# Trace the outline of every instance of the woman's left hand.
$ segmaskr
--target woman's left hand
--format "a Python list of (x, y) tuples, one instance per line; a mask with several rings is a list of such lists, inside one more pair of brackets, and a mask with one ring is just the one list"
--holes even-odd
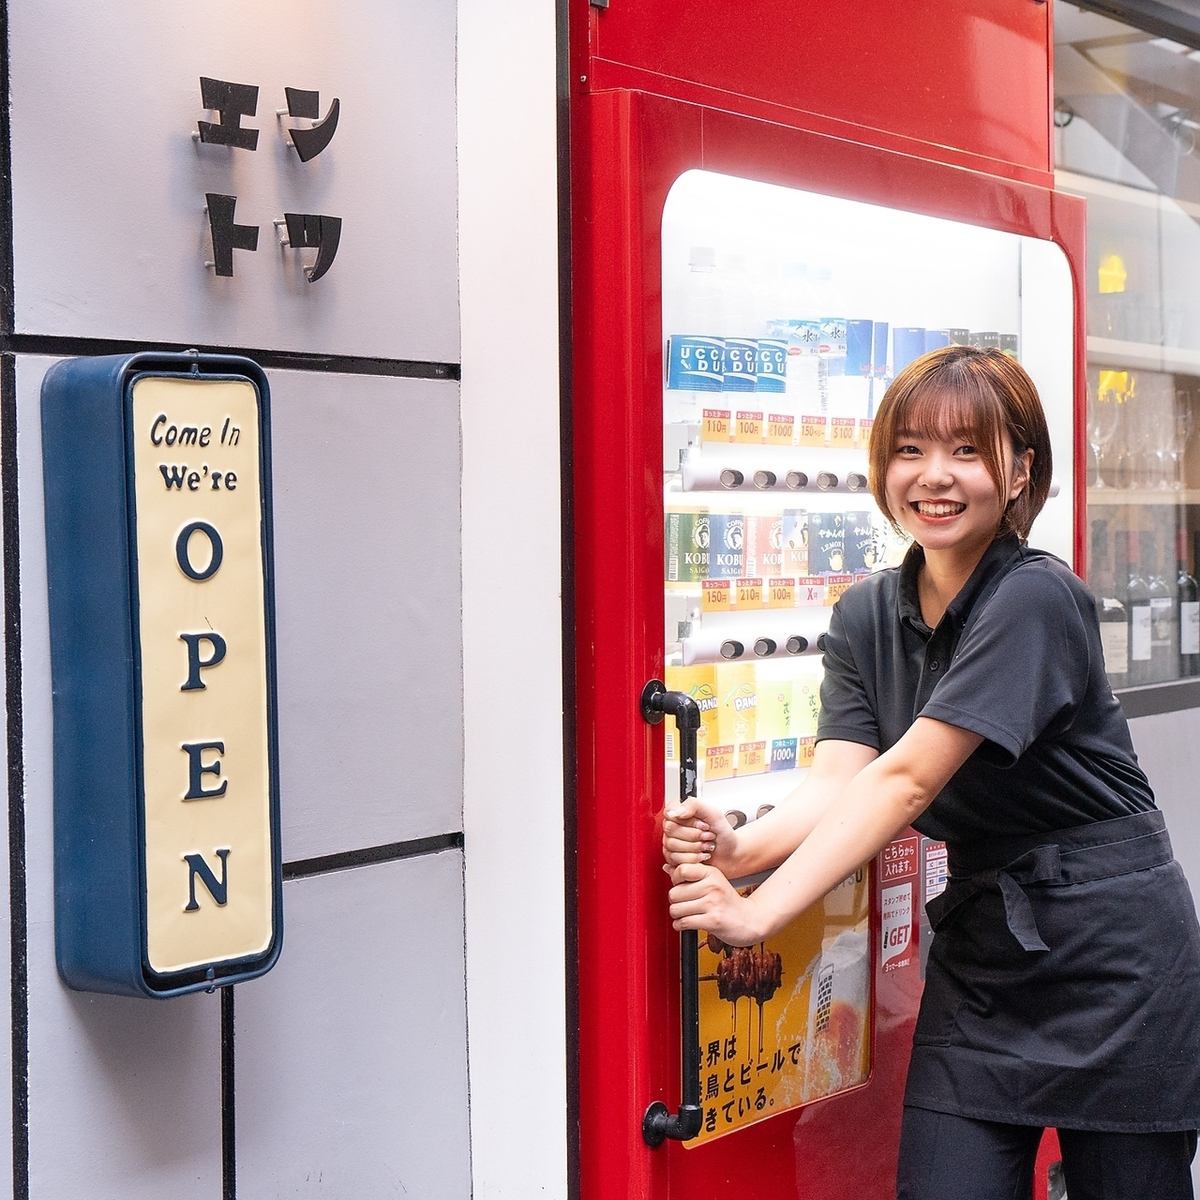
[(752, 899), (741, 896), (718, 869), (704, 864), (686, 863), (674, 868), (670, 873), (673, 884), (669, 894), (672, 923), (676, 930), (704, 930), (731, 946), (747, 946), (762, 940), (766, 930), (760, 930), (755, 923), (756, 914)]

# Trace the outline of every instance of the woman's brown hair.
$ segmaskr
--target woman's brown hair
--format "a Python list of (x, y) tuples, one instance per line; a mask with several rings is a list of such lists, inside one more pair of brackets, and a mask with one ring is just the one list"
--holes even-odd
[(981, 350), (963, 346), (948, 346), (925, 354), (907, 365), (890, 384), (877, 410), (871, 434), (869, 452), (869, 486), (879, 508), (895, 524), (884, 493), (887, 468), (903, 433), (930, 439), (962, 436), (976, 446), (1002, 501), (1012, 482), (1004, 477), (1003, 434), (1008, 433), (1017, 457), (1028, 448), (1034, 451), (1028, 482), (1018, 497), (1006, 504), (997, 533), (1013, 532), (1024, 540), (1048, 496), (1052, 473), (1052, 454), (1045, 414), (1035, 386), (1019, 362), (998, 350)]

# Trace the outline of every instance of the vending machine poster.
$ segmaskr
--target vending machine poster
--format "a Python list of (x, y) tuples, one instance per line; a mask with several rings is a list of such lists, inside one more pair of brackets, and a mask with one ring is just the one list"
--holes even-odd
[(783, 1112), (865, 1083), (870, 1069), (869, 1017), (871, 976), (869, 871), (863, 869), (848, 878), (778, 935), (751, 948), (728, 947), (702, 933), (700, 945), (700, 1017), (702, 1130), (689, 1146), (702, 1144)]
[(886, 973), (910, 965), (913, 942), (914, 905), (913, 900), (914, 886), (910, 881), (902, 884), (882, 887), (881, 896), (881, 967)]
[(927, 903), (941, 894), (945, 889), (948, 879), (948, 856), (945, 842), (922, 839), (924, 863), (924, 903)]
[(919, 836), (913, 835), (892, 841), (880, 854), (880, 883), (887, 884), (909, 878), (915, 878), (918, 872), (918, 853), (920, 841)]

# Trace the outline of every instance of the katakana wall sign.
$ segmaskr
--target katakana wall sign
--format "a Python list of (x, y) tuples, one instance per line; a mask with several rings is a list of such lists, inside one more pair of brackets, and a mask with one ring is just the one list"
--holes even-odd
[[(219, 118), (215, 121), (200, 120), (193, 139), (200, 145), (256, 152), (259, 148), (259, 128), (242, 124), (243, 119), (257, 116), (259, 87), (201, 76), (200, 80), (201, 104)], [(320, 92), (285, 86), (286, 106), (275, 111), (281, 132), (301, 163), (309, 163), (328, 148), (337, 130), (341, 111), (340, 99), (334, 97), (324, 118), (320, 115)], [(301, 267), (306, 280), (313, 284), (328, 272), (336, 255), (341, 235), (342, 218), (325, 214), (287, 212), (272, 220), (282, 249), (296, 251), (315, 248), (317, 260)], [(234, 250), (254, 252), (258, 250), (258, 225), (238, 224), (233, 218), (238, 196), (221, 193), (206, 193), (206, 208), (212, 244), (212, 258), (204, 263), (219, 276), (235, 275)], [(308, 126), (282, 124), (285, 117), (311, 121)]]
[(43, 451), (54, 709), (56, 943), (60, 973), (73, 988), (158, 998), (238, 982), (266, 972), (278, 956), (282, 934), (272, 575), (268, 385), (264, 373), (249, 360), (190, 352), (69, 360), (52, 367), (42, 387)]

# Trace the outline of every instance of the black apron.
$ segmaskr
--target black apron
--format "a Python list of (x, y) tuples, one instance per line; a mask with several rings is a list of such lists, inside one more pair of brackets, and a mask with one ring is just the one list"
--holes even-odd
[(934, 930), (905, 1097), (907, 1105), (997, 1122), (1113, 1132), (1159, 1132), (1200, 1129), (1200, 936), (1190, 892), (1172, 851), (1161, 812), (1151, 811), (1029, 837), (1003, 838), (949, 847), (950, 878), (946, 890), (926, 907)]

